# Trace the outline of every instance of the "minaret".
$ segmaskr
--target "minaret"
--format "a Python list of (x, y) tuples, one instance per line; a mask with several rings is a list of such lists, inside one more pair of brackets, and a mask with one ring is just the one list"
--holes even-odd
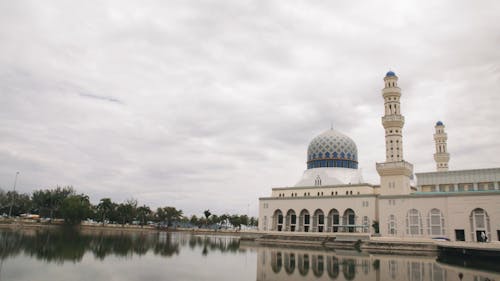
[(385, 87), (382, 91), (385, 108), (385, 114), (382, 118), (382, 123), (385, 129), (386, 149), (386, 162), (393, 162), (402, 161), (403, 159), (402, 131), (404, 123), (404, 118), (400, 113), (400, 105), (401, 89), (397, 86), (398, 78), (393, 71), (389, 71), (384, 79)]
[(377, 171), (381, 177), (381, 194), (386, 195), (407, 194), (411, 193), (410, 180), (413, 173), (413, 165), (403, 160), (403, 154), (402, 131), (404, 124), (404, 118), (401, 114), (400, 104), (401, 90), (398, 86), (398, 78), (393, 71), (389, 71), (384, 78), (385, 86), (382, 90), (382, 95), (384, 99), (385, 114), (382, 118), (382, 124), (385, 130), (386, 154), (386, 159), (385, 163), (377, 163)]
[(435, 132), (434, 137), (436, 149), (436, 153), (434, 154), (434, 158), (436, 162), (437, 171), (448, 171), (448, 164), (450, 157), (449, 153), (447, 151), (447, 135), (444, 130), (445, 128), (444, 124), (440, 121), (438, 121), (435, 126)]

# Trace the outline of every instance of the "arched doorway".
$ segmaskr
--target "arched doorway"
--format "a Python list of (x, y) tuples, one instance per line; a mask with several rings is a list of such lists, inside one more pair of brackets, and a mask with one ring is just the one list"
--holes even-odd
[(299, 231), (309, 232), (310, 230), (311, 221), (309, 211), (305, 209), (304, 209), (300, 212), (299, 219)]
[(313, 231), (318, 232), (324, 232), (325, 224), (325, 219), (323, 211), (321, 209), (317, 209), (314, 213), (313, 220)]
[(276, 209), (273, 215), (273, 230), (278, 231), (283, 231), (283, 214), (281, 210), (280, 209)]
[(352, 209), (348, 208), (350, 209), (346, 209), (343, 216), (343, 225), (347, 227), (346, 228), (344, 231), (351, 232), (355, 232), (355, 219), (356, 221), (355, 213)]
[(297, 228), (297, 218), (296, 214), (294, 210), (291, 209), (287, 211), (286, 218), (286, 230), (289, 231), (295, 232)]
[(481, 242), (485, 242), (490, 241), (490, 226), (489, 217), (487, 213), (484, 209), (480, 208), (476, 208), (471, 212), (470, 219), (471, 230), (474, 241)]
[(340, 222), (340, 218), (339, 213), (337, 209), (331, 209), (329, 213), (327, 219), (328, 231), (333, 232), (338, 232), (339, 230)]

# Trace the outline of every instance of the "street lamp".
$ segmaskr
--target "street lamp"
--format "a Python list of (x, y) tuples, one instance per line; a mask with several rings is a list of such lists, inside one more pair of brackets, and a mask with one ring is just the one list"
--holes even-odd
[(12, 208), (14, 204), (15, 200), (15, 191), (17, 180), (19, 173), (19, 171), (17, 171), (15, 177), (15, 179), (13, 189), (12, 200), (11, 205), (9, 209), (9, 217), (11, 217)]

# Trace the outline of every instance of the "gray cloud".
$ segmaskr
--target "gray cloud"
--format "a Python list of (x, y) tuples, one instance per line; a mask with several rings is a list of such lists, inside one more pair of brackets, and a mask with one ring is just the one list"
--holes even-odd
[(412, 3), (385, 1), (360, 4), (327, 2), (279, 1), (148, 1), (139, 3), (131, 1), (75, 2), (0, 1), (0, 164), (0, 188), (11, 188), (15, 171), (21, 171), (18, 188), (24, 192), (57, 185), (72, 185), (95, 201), (107, 196), (119, 201), (132, 197), (152, 206), (176, 205), (190, 215), (207, 209), (256, 213), (257, 197), (269, 195), (271, 186), (290, 186), (298, 180), (305, 166), (305, 154), (310, 139), (333, 125), (356, 141), (365, 180), (378, 184), (375, 163), (385, 160), (383, 131), (380, 121), (383, 108), (380, 90), (383, 86), (382, 77), (389, 68), (397, 72), (403, 92), (402, 107), (406, 120), (404, 140), (406, 159), (414, 164), (417, 172), (433, 170), (433, 124), (440, 119), (447, 125), (452, 168), (460, 169), (499, 166), (497, 140), (500, 130), (495, 121), (499, 120), (500, 56), (497, 17), (500, 7), (496, 0), (477, 3), (450, 1), (435, 3)]

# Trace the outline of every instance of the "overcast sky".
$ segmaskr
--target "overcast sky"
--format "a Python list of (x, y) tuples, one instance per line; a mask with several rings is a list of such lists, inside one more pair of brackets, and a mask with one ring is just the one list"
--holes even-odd
[(187, 214), (200, 214), (207, 208), (217, 213), (232, 212), (258, 214), (258, 197), (269, 196), (272, 187), (292, 186), (299, 180), (306, 166), (306, 150), (311, 139), (332, 125), (357, 143), (360, 165), (366, 182), (379, 184), (375, 163), (385, 161), (384, 133), (380, 118), (384, 112), (381, 90), (385, 73), (390, 69), (396, 72), (402, 92), (402, 113), (406, 119), (404, 130), (404, 158), (415, 165), (415, 172), (434, 171), (434, 123), (441, 119), (447, 127), (451, 169), (500, 167), (500, 23), (500, 1), (364, 1), (241, 1), (22, 1), (0, 0), (0, 187), (5, 190), (12, 189), (16, 170), (20, 172), (17, 189), (23, 192), (68, 185), (90, 196), (93, 203), (106, 196), (119, 202), (132, 197), (152, 207), (171, 205), (180, 208)]

